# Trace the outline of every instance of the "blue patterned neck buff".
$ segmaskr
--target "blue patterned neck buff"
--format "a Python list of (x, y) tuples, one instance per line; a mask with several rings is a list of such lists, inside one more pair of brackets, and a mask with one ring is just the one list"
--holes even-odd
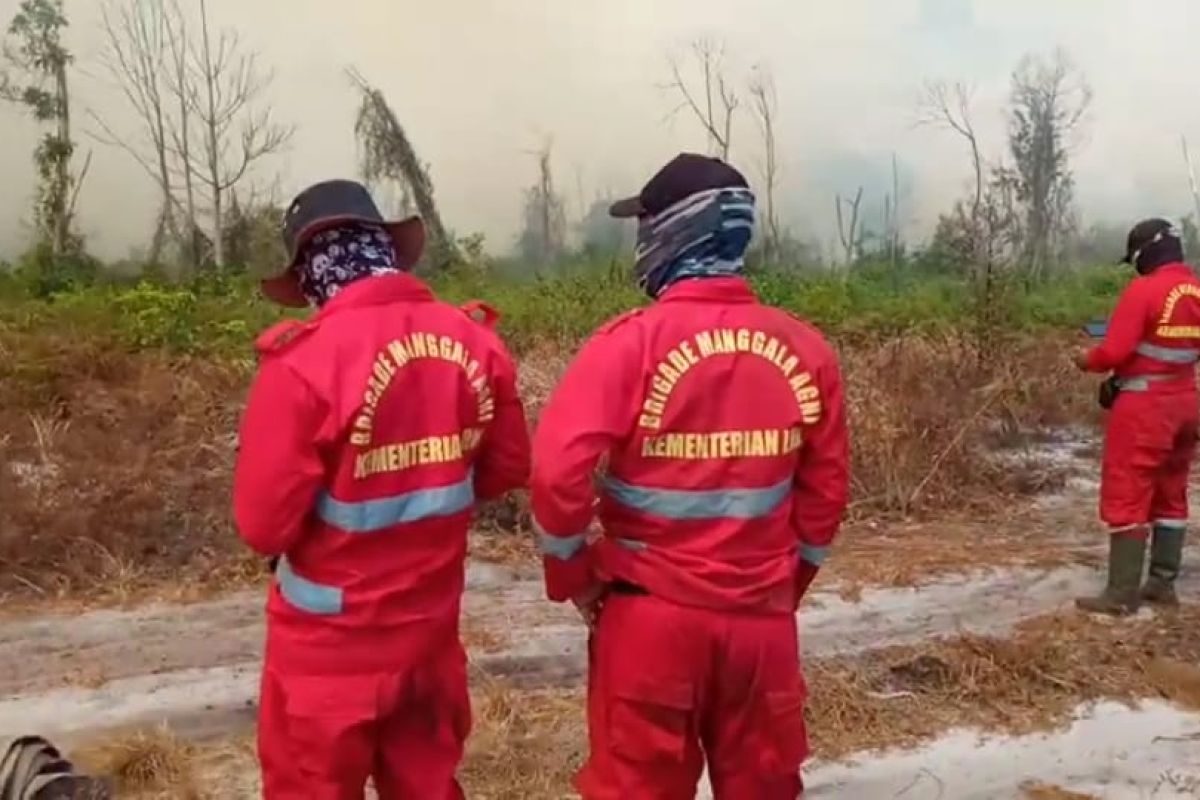
[(300, 289), (310, 304), (317, 307), (321, 307), (347, 286), (363, 278), (400, 272), (396, 267), (392, 238), (386, 230), (379, 226), (362, 223), (347, 223), (315, 234), (304, 246), (297, 269)]
[(644, 218), (639, 222), (635, 270), (639, 283), (652, 298), (656, 298), (674, 282), (687, 278), (737, 275), (743, 271), (745, 252), (751, 240), (755, 217), (755, 197), (748, 188), (721, 188), (693, 194), (656, 215)]

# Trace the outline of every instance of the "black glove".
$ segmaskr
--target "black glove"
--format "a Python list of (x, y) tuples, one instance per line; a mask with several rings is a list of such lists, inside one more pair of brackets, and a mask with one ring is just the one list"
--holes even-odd
[(1098, 402), (1101, 408), (1105, 410), (1111, 410), (1120, 391), (1118, 379), (1114, 376), (1110, 376), (1100, 384), (1098, 395)]

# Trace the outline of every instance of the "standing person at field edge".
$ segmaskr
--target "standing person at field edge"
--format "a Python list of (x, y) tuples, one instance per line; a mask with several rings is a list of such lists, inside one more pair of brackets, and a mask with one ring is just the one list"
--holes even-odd
[(408, 272), (420, 256), (426, 238), (419, 218), (385, 223), (364, 186), (346, 180), (315, 184), (296, 198), (286, 213), (283, 236), (291, 258), (283, 274), (263, 283), (264, 294), (284, 305), (317, 307), (309, 322), (284, 322), (259, 338), (260, 367), (242, 421), (234, 500), (239, 533), (256, 552), (279, 558), (270, 594), (259, 728), (259, 746), (265, 800), (361, 800), (369, 776), (382, 800), (447, 800), (464, 797), (454, 777), (470, 727), (465, 654), (458, 635), (468, 527), (474, 504), (525, 484), (529, 463), (528, 432), (516, 389), (514, 363), (497, 335), (462, 310), (436, 300), (428, 287)]
[[(835, 354), (816, 329), (778, 309), (761, 304), (741, 272), (755, 217), (755, 199), (739, 171), (716, 159), (684, 153), (660, 170), (637, 196), (615, 204), (612, 215), (639, 219), (636, 276), (655, 304), (618, 317), (601, 328), (576, 357), (545, 408), (535, 435), (532, 502), (550, 600), (573, 600), (592, 625), (588, 698), (590, 757), (576, 780), (584, 800), (693, 799), (706, 760), (717, 800), (789, 800), (802, 794), (800, 767), (808, 751), (803, 712), (806, 692), (800, 667), (795, 612), (839, 528), (848, 495), (848, 444), (841, 379)], [(595, 498), (593, 471), (606, 463), (598, 509), (603, 534), (588, 542)]]
[[(1187, 493), (1190, 467), (1196, 446), (1198, 419), (1195, 365), (1200, 358), (1200, 283), (1184, 258), (1179, 232), (1166, 220), (1150, 219), (1137, 224), (1129, 234), (1124, 262), (1132, 264), (1138, 274), (1120, 297), (1102, 345), (1077, 353), (1075, 363), (1082, 371), (1114, 373), (1101, 390), (1101, 404), (1109, 409), (1103, 455), (1099, 514), (1110, 530), (1110, 548), (1107, 587), (1098, 597), (1080, 598), (1077, 606), (1087, 611), (1122, 615), (1136, 611), (1143, 600), (1168, 605), (1177, 604), (1174, 583), (1179, 572), (1188, 513)], [(1152, 534), (1149, 578), (1142, 586), (1146, 539)]]

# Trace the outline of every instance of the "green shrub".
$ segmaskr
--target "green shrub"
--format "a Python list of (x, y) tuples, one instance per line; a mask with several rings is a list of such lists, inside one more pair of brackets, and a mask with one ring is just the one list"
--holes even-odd
[[(133, 350), (162, 348), (178, 352), (249, 358), (254, 335), (288, 314), (260, 297), (254, 280), (241, 273), (206, 271), (182, 285), (146, 278), (135, 284), (98, 283), (80, 278), (30, 283), (17, 271), (0, 275), (0, 324), (23, 329), (45, 329), (104, 339)], [(818, 325), (833, 338), (894, 336), (909, 331), (933, 331), (979, 327), (979, 294), (962, 278), (882, 265), (857, 269), (851, 274), (781, 269), (756, 270), (750, 278), (763, 301), (786, 309)], [(648, 301), (633, 281), (627, 264), (611, 261), (569, 263), (549, 274), (494, 273), (465, 267), (435, 275), (429, 281), (440, 297), (455, 304), (478, 298), (496, 307), (502, 315), (501, 332), (515, 350), (522, 351), (541, 341), (571, 344), (589, 335), (608, 319)], [(987, 312), (988, 329), (1041, 331), (1049, 328), (1072, 329), (1093, 318), (1105, 316), (1130, 276), (1126, 270), (1102, 268), (1068, 273), (1030, 288), (1016, 281), (1000, 285)]]

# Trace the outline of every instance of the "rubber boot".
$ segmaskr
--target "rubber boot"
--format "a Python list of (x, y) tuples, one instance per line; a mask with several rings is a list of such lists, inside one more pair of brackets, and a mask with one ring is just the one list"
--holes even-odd
[(1146, 548), (1143, 540), (1120, 534), (1110, 535), (1110, 546), (1107, 587), (1099, 596), (1076, 599), (1076, 607), (1085, 612), (1121, 616), (1134, 613), (1140, 608), (1142, 575)]
[(1178, 606), (1178, 600), (1175, 588), (1175, 581), (1180, 571), (1185, 533), (1183, 526), (1177, 527), (1157, 525), (1153, 529), (1149, 573), (1147, 580), (1142, 590), (1142, 599), (1150, 603), (1167, 606)]

